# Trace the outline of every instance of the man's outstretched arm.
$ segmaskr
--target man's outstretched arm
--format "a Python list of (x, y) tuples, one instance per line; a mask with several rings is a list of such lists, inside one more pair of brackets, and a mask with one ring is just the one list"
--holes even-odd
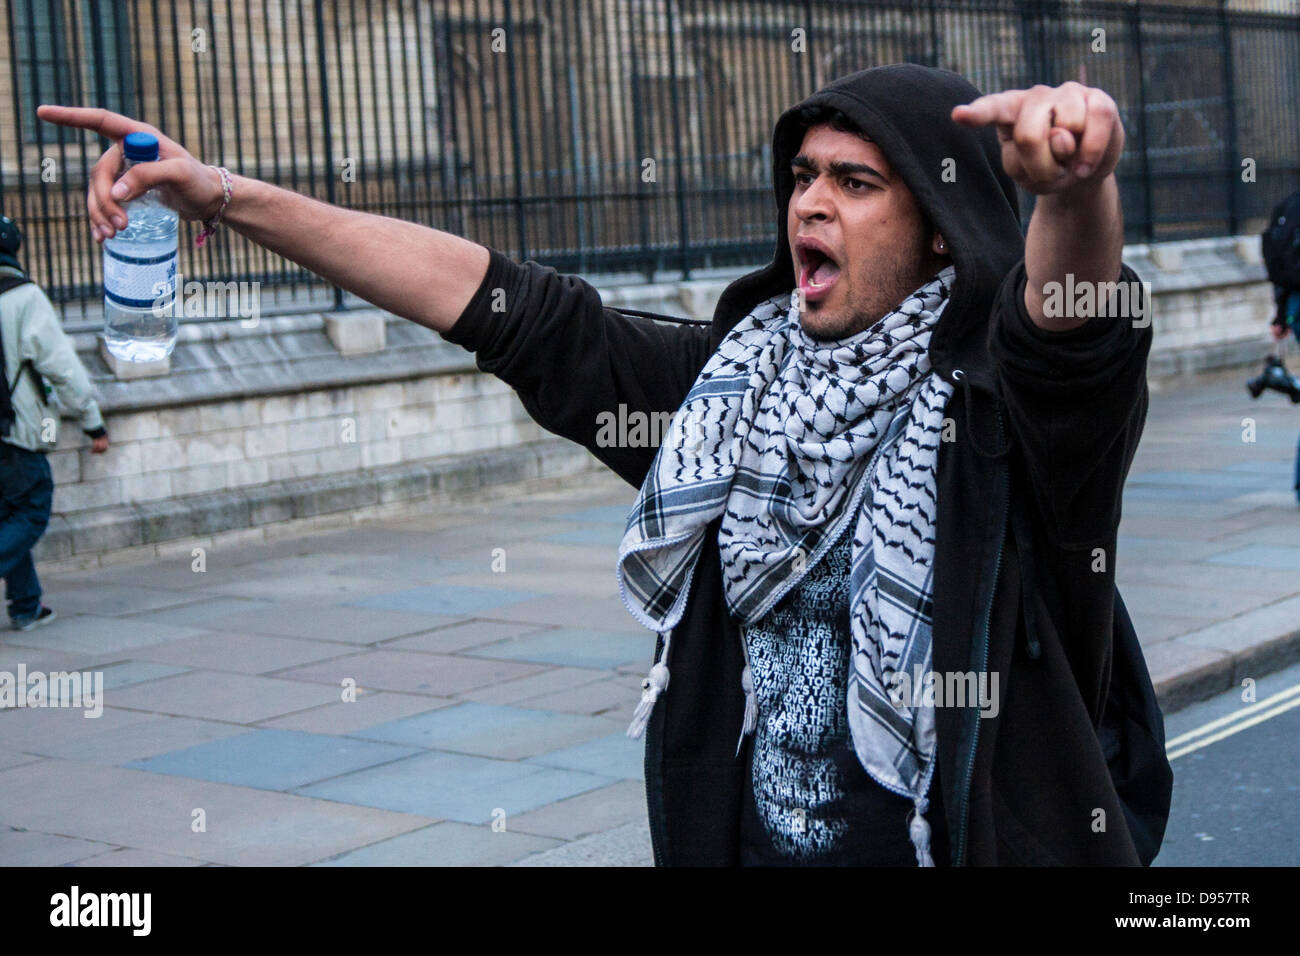
[[(1023, 259), (1004, 278), (991, 315), (989, 345), (999, 373), (1007, 414), (1031, 487), (1065, 574), (1084, 568), (1097, 548), (1110, 553), (1119, 524), (1123, 484), (1144, 426), (1148, 400), (1145, 370), (1152, 338), (1148, 298), (1134, 270), (1122, 264), (1122, 220), (1114, 171), (1123, 143), (1123, 131), (1113, 102), (1104, 92), (1069, 82), (1057, 88), (1040, 87), (985, 96), (953, 111), (953, 119), (972, 125), (997, 124), (1004, 168), (1011, 178), (1038, 196)], [(1093, 315), (1045, 315), (1049, 282), (1068, 287), (1070, 275), (1076, 290), (1088, 283), (1125, 283), (1128, 316), (1092, 309)]]
[(1016, 183), (1038, 196), (1026, 239), (1025, 263), (1027, 278), (1024, 303), (1035, 325), (1049, 331), (1065, 331), (1083, 324), (1087, 316), (1047, 315), (1045, 286), (1056, 281), (1063, 287), (1116, 282), (1120, 277), (1123, 242), (1122, 211), (1114, 172), (1123, 148), (1124, 133), (1115, 102), (1104, 91), (1069, 81), (1056, 88), (1040, 85), (1027, 90), (1013, 90), (979, 97), (970, 104), (953, 108), (952, 119), (970, 126), (996, 124), (1005, 171)]
[[(643, 436), (631, 422), (662, 423), (675, 413), (712, 349), (708, 324), (665, 325), (604, 308), (598, 290), (576, 276), (566, 276), (533, 263), (517, 264), (498, 252), (453, 235), (408, 222), (340, 208), (249, 178), (233, 175), (232, 198), (222, 220), (253, 241), (301, 265), (375, 305), (437, 331), (450, 341), (475, 353), (478, 367), (514, 387), (528, 413), (546, 429), (583, 445), (631, 484), (639, 486), (657, 451), (657, 424)], [(120, 203), (156, 185), (169, 190), (168, 203), (186, 220), (208, 219), (219, 209), (223, 196), (220, 176), (151, 126), (105, 110), (42, 106), (37, 115), (43, 120), (102, 133), (116, 142), (93, 167), (87, 201), (92, 225), (100, 242), (126, 224)], [(135, 130), (158, 136), (160, 161), (134, 166), (117, 182), (123, 163), (120, 140)]]
[[(485, 276), (490, 254), (485, 247), (460, 237), (414, 223), (342, 208), (251, 178), (232, 174), (233, 191), (221, 222), (251, 240), (385, 310), (442, 333), (452, 328)], [(158, 185), (169, 191), (171, 204), (187, 220), (207, 219), (219, 209), (223, 196), (221, 179), (215, 168), (204, 164), (152, 126), (103, 109), (41, 106), (37, 117), (56, 124), (95, 131), (115, 142), (93, 167), (87, 203), (96, 240), (101, 242), (126, 225), (126, 214), (120, 204)], [(124, 163), (121, 142), (129, 132), (144, 131), (159, 137), (159, 161), (135, 166), (115, 183)]]

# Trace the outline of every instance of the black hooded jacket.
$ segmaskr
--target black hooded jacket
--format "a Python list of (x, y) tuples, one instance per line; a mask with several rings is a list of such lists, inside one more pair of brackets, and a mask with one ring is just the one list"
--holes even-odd
[[(936, 708), (937, 760), (953, 865), (1147, 865), (1159, 850), (1168, 814), (1173, 775), (1165, 755), (1163, 722), (1136, 636), (1115, 584), (1115, 553), (1122, 487), (1145, 421), (1150, 323), (1099, 315), (1064, 333), (1034, 326), (1024, 306), (1024, 251), (1015, 188), (1003, 170), (993, 129), (970, 130), (949, 119), (952, 107), (981, 95), (966, 79), (948, 71), (901, 63), (862, 71), (831, 84), (779, 118), (773, 144), (777, 245), (770, 264), (731, 283), (717, 305), (712, 324), (668, 324), (603, 307), (594, 287), (531, 262), (519, 266), (493, 250), (486, 278), (446, 338), (476, 352), (478, 366), (514, 386), (528, 412), (548, 430), (579, 442), (631, 484), (639, 487), (654, 459), (656, 447), (610, 447), (598, 438), (601, 413), (674, 413), (723, 335), (758, 303), (795, 285), (784, 221), (794, 182), (789, 163), (803, 140), (798, 106), (826, 104), (848, 115), (877, 143), (950, 247), (957, 282), (931, 340), (932, 366), (958, 387), (946, 411), (956, 435), (939, 450), (932, 665), (938, 674), (997, 672), (1000, 701), (996, 716), (981, 717), (978, 706)], [(685, 614), (673, 635), (669, 685), (654, 707), (646, 733), (646, 791), (655, 861), (658, 865), (737, 864), (746, 753), (735, 754), (744, 712), (742, 634), (724, 604), (716, 526), (708, 529)], [(505, 291), (506, 311), (492, 311), (498, 289)], [(1117, 280), (1138, 282), (1126, 265)]]

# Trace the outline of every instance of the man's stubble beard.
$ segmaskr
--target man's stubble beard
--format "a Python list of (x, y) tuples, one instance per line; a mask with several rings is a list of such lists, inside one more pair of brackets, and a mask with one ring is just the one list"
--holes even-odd
[(814, 311), (814, 303), (804, 311), (803, 328), (813, 339), (825, 341), (848, 338), (869, 328), (901, 304), (904, 299), (940, 271), (948, 260), (929, 254), (927, 236), (921, 233), (913, 241), (909, 254), (876, 259), (863, 263), (854, 279), (844, 315), (832, 318)]

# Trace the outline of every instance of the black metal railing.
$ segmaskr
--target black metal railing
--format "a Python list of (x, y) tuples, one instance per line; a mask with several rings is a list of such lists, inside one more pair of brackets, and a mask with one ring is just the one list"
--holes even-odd
[[(879, 62), (912, 61), (957, 70), (985, 92), (1076, 79), (1107, 90), (1120, 106), (1128, 139), (1119, 171), (1129, 241), (1231, 234), (1258, 227), (1275, 202), (1300, 185), (1300, 18), (1279, 3), (1208, 0), (1158, 4), (1061, 0), (927, 0), (908, 4), (862, 0), (266, 0), (0, 0), (0, 83), (7, 80), (9, 108), (0, 120), (0, 208), (23, 225), (25, 262), (74, 328), (94, 324), (101, 281), (100, 254), (89, 234), (83, 203), (89, 167), (107, 143), (36, 121), (37, 102), (102, 105), (154, 123), (201, 158), (349, 207), (428, 223), (567, 271), (652, 273), (761, 262), (771, 250), (770, 134), (778, 113), (832, 78)], [(261, 281), (263, 302), (282, 309), (338, 307), (345, 298), (322, 280), (225, 230), (199, 251), (186, 225), (180, 267), (186, 277)]]

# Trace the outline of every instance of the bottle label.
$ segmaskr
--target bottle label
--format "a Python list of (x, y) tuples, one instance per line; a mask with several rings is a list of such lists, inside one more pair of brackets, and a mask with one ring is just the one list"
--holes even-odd
[(122, 307), (139, 309), (170, 308), (175, 289), (177, 266), (177, 250), (173, 249), (166, 253), (150, 257), (131, 256), (105, 247), (103, 259), (105, 295), (110, 301)]

